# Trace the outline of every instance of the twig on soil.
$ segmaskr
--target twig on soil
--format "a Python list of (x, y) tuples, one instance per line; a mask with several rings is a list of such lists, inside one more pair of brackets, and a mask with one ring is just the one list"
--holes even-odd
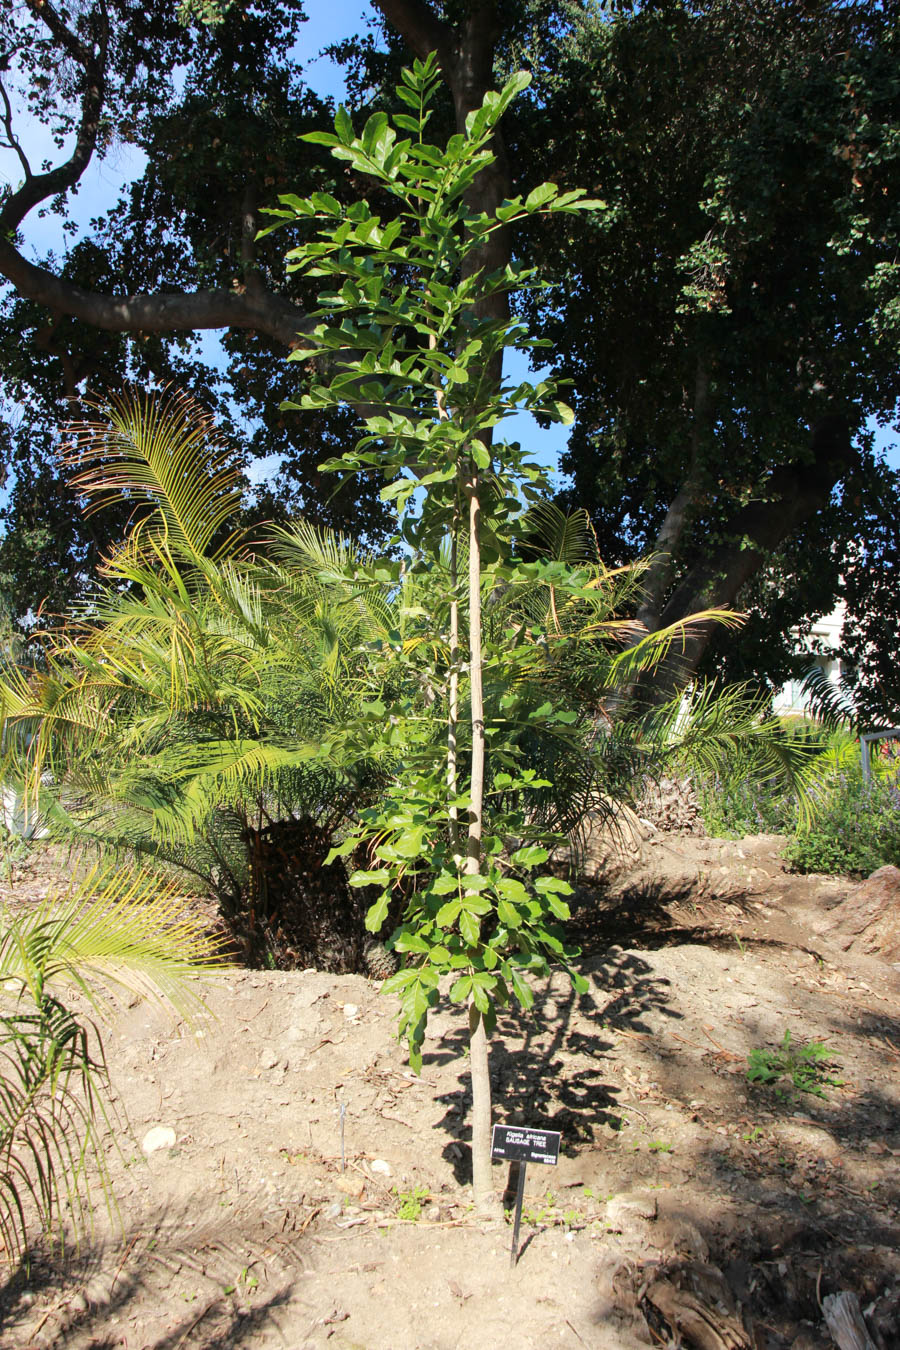
[(609, 1028), (616, 1033), (636, 1039), (646, 1040), (649, 1039), (648, 1033), (643, 1033), (627, 1028), (622, 1027), (612, 1024)]
[(379, 1111), (378, 1113), (383, 1119), (398, 1123), (410, 1129), (414, 1129), (415, 1127), (397, 1115), (390, 1114), (384, 1111)]
[(220, 1300), (220, 1296), (217, 1296), (210, 1300), (190, 1324), (172, 1349), (174, 1350), (181, 1350), (194, 1330), (212, 1309)]
[[(302, 1235), (307, 1229), (315, 1218), (321, 1212), (322, 1206), (317, 1206), (310, 1213), (297, 1231), (298, 1236)], [(282, 1227), (282, 1232), (284, 1231)]]
[(697, 1048), (705, 1052), (705, 1047), (701, 1044), (695, 1041), (691, 1040), (676, 1033), (670, 1033), (671, 1038), (695, 1048)]
[(703, 1026), (702, 1030), (713, 1046), (715, 1046), (719, 1054), (727, 1059), (735, 1062), (740, 1060), (744, 1057), (726, 1049), (710, 1034), (709, 1028)]

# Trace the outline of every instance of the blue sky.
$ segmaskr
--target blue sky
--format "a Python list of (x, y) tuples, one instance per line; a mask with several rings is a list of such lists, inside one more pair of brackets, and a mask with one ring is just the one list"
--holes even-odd
[[(302, 58), (306, 80), (318, 92), (339, 100), (345, 91), (341, 69), (322, 53), (325, 47), (367, 29), (366, 19), (373, 9), (361, 0), (307, 0), (308, 19), (302, 33)], [(143, 156), (133, 147), (123, 145), (101, 161), (95, 160), (84, 177), (77, 196), (72, 202), (75, 219), (85, 227), (91, 218), (114, 205), (121, 186), (139, 176), (145, 166)], [(526, 413), (504, 424), (507, 437), (524, 441), (546, 465), (557, 463), (568, 433), (561, 426), (542, 431)], [(26, 252), (37, 258), (49, 248), (62, 252), (66, 246), (58, 217), (39, 218), (35, 211), (25, 223)], [(46, 156), (56, 160), (59, 155), (43, 128), (31, 126), (22, 138), (34, 164)], [(13, 152), (0, 150), (0, 182), (18, 183), (21, 171)], [(879, 431), (876, 442), (888, 449), (888, 462), (900, 469), (900, 447), (891, 445), (897, 436)], [(514, 354), (506, 373), (512, 379), (527, 377), (527, 358)], [(211, 333), (204, 345), (212, 354), (218, 341)], [(258, 478), (271, 471), (270, 465), (259, 466)]]

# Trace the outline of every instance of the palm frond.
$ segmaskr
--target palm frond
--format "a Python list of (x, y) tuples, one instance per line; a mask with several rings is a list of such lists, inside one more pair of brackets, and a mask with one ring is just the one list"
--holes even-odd
[(346, 581), (350, 570), (368, 561), (359, 555), (354, 545), (344, 536), (328, 528), (319, 528), (300, 518), (286, 528), (278, 527), (272, 529), (270, 537), (270, 551), (272, 558), (295, 573), (308, 574), (325, 581)]
[(172, 885), (130, 869), (97, 869), (60, 896), (49, 897), (31, 913), (0, 919), (0, 1113), (0, 1239), (10, 1260), (22, 1251), (34, 1226), (49, 1232), (67, 1210), (77, 1229), (89, 1221), (92, 1184), (96, 1182), (109, 1195), (103, 1128), (122, 1124), (113, 1118), (105, 1060), (97, 1027), (73, 1014), (59, 995), (75, 987), (101, 1015), (122, 992), (151, 998), (186, 1015), (196, 1014), (205, 1005), (192, 986), (197, 976), (217, 974), (227, 969), (219, 944), (185, 908)]
[(183, 1015), (197, 1014), (204, 1004), (190, 983), (199, 975), (223, 974), (227, 969), (219, 940), (210, 935), (199, 918), (192, 916), (174, 883), (130, 867), (97, 867), (62, 894), (52, 895), (33, 911), (4, 923), (0, 944), (0, 981), (17, 983), (36, 1003), (45, 991), (76, 987), (100, 1013), (105, 1012), (116, 994), (133, 994), (167, 1004)]
[(532, 505), (523, 518), (522, 531), (529, 547), (542, 556), (574, 566), (588, 562), (595, 563), (599, 562), (595, 537), (588, 512), (581, 508), (569, 513), (563, 512), (553, 501), (542, 500)]
[[(63, 454), (64, 466), (75, 471), (70, 486), (89, 499), (89, 513), (121, 500), (134, 502), (137, 519), (123, 547), (123, 561), (147, 532), (178, 544), (193, 555), (205, 555), (215, 535), (235, 513), (240, 503), (239, 472), (210, 415), (188, 395), (171, 389), (161, 394), (132, 392), (110, 397), (99, 410), (103, 420), (71, 425)], [(233, 539), (219, 550), (233, 552)]]
[(111, 1209), (114, 1205), (101, 1134), (104, 1126), (116, 1125), (108, 1093), (108, 1077), (100, 1040), (93, 1025), (81, 1022), (57, 1000), (44, 994), (29, 1012), (25, 1006), (0, 1013), (0, 1239), (8, 1262), (21, 1256), (34, 1229), (50, 1234), (67, 1211), (79, 1232), (90, 1225), (92, 1182), (99, 1186)]
[(832, 730), (845, 729), (856, 732), (858, 725), (858, 716), (851, 687), (844, 682), (834, 683), (820, 665), (814, 664), (807, 671), (801, 683), (801, 692), (805, 699), (811, 715), (825, 726)]
[(749, 783), (758, 783), (760, 792), (776, 788), (794, 795), (802, 818), (808, 813), (811, 776), (819, 750), (811, 741), (793, 736), (770, 712), (769, 697), (740, 684), (722, 688), (711, 682), (701, 684), (645, 716), (641, 729), (657, 763), (677, 762), (701, 778), (711, 778), (739, 758)]

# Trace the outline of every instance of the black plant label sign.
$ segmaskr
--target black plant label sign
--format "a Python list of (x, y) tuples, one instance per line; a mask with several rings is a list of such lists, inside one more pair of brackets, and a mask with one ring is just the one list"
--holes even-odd
[(495, 1160), (508, 1160), (553, 1165), (557, 1165), (561, 1138), (560, 1132), (526, 1127), (508, 1126), (496, 1124), (493, 1127), (491, 1156)]

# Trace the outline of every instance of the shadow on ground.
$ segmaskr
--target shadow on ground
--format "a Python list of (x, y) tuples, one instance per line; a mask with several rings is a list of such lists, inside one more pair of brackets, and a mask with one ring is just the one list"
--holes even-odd
[[(101, 1241), (86, 1240), (65, 1252), (34, 1252), (27, 1267), (20, 1266), (0, 1291), (0, 1330), (10, 1335), (23, 1328), (17, 1343), (48, 1350), (52, 1347), (88, 1347), (92, 1350), (116, 1350), (134, 1338), (148, 1350), (219, 1350), (258, 1343), (258, 1335), (291, 1300), (294, 1277), (304, 1264), (297, 1242), (266, 1231), (259, 1215), (230, 1216), (198, 1230), (188, 1213), (166, 1212), (150, 1217), (140, 1229)], [(24, 1337), (36, 1300), (50, 1304), (25, 1341)], [(168, 1307), (167, 1326), (159, 1327), (159, 1307)], [(183, 1314), (171, 1314), (182, 1302)]]

